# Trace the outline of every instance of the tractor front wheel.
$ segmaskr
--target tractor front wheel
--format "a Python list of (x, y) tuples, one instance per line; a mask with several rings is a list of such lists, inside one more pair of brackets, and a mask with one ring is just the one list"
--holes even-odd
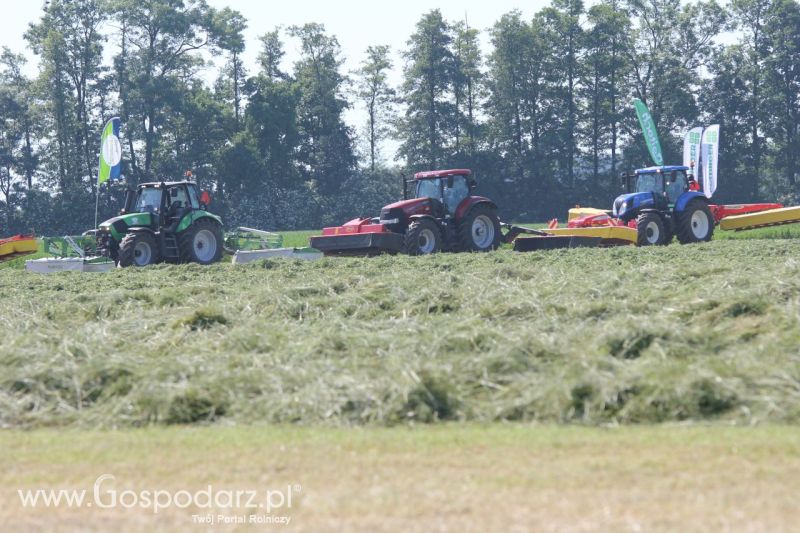
[(415, 221), (411, 223), (405, 236), (405, 250), (408, 255), (425, 255), (441, 251), (441, 231), (437, 224), (431, 219), (424, 218)]
[(639, 215), (637, 219), (637, 231), (638, 235), (637, 245), (642, 246), (659, 245), (668, 244), (668, 239), (671, 240), (662, 217), (656, 213), (650, 212), (646, 212)]
[(704, 201), (697, 199), (692, 199), (686, 206), (683, 211), (677, 214), (677, 232), (678, 240), (683, 244), (708, 241), (712, 239), (714, 228), (714, 219), (709, 207)]
[(472, 208), (459, 224), (459, 247), (461, 251), (484, 252), (497, 249), (500, 245), (501, 233), (500, 221), (495, 209), (489, 205), (481, 204)]
[(220, 225), (206, 217), (198, 220), (182, 233), (179, 237), (179, 243), (182, 262), (192, 262), (207, 265), (221, 260), (223, 249), (223, 237)]
[(118, 257), (118, 266), (123, 267), (136, 266), (140, 267), (145, 266), (159, 262), (160, 256), (158, 246), (153, 235), (145, 232), (136, 232), (125, 235), (121, 241), (119, 246)]

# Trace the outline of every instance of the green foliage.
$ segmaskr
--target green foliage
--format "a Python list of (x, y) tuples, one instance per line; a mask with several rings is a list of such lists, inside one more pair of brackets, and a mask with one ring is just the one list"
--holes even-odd
[[(681, 134), (692, 125), (722, 124), (719, 203), (770, 200), (799, 203), (800, 101), (800, 4), (795, 0), (735, 0), (723, 6), (711, 0), (687, 3), (676, 0), (553, 0), (528, 20), (516, 10), (502, 15), (484, 35), (465, 21), (447, 21), (438, 9), (422, 14), (405, 46), (402, 83), (393, 88), (389, 47), (370, 45), (351, 85), (337, 39), (317, 23), (274, 29), (261, 36), (256, 69), (245, 69), (247, 19), (231, 8), (212, 8), (205, 0), (83, 1), (51, 0), (24, 35), (41, 66), (35, 78), (25, 76), (24, 58), (6, 49), (0, 59), (0, 235), (32, 230), (49, 234), (77, 233), (92, 226), (97, 159), (97, 134), (108, 117), (119, 115), (123, 124), (124, 174), (129, 185), (145, 179), (174, 179), (191, 169), (201, 186), (214, 192), (214, 208), (229, 224), (286, 229), (327, 225), (362, 215), (375, 215), (383, 204), (398, 197), (393, 181), (398, 174), (444, 167), (471, 167), (480, 183), (478, 193), (493, 198), (505, 219), (547, 220), (578, 204), (605, 207), (618, 192), (618, 174), (647, 164), (649, 159), (630, 101), (641, 98), (653, 113), (668, 164), (681, 162)], [(126, 186), (116, 182), (101, 192), (98, 203), (101, 220), (118, 212)], [(353, 106), (367, 113), (365, 123), (354, 131), (344, 117)], [(300, 58), (288, 69), (283, 63), (286, 38), (299, 48)], [(396, 159), (384, 151), (390, 138), (397, 144)], [(207, 58), (221, 57), (214, 68)]]

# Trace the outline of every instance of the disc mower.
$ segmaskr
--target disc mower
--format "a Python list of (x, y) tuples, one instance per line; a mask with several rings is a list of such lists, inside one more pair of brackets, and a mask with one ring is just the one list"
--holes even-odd
[(96, 232), (97, 250), (99, 254), (109, 257), (120, 267), (143, 266), (164, 261), (209, 264), (220, 260), (223, 250), (223, 235), (221, 218), (206, 211), (210, 198), (207, 192), (200, 193), (196, 184), (189, 181), (148, 183), (140, 184), (135, 191), (129, 190), (126, 195), (125, 205), (118, 216), (101, 223)]

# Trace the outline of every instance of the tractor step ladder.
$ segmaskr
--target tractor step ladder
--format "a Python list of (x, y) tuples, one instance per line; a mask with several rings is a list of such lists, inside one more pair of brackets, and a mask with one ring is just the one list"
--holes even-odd
[(176, 236), (173, 234), (165, 234), (164, 237), (164, 254), (166, 258), (178, 258), (180, 254), (179, 253)]

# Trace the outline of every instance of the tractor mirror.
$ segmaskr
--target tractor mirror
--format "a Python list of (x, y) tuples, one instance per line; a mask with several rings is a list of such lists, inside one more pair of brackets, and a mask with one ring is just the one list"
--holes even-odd
[(452, 188), (454, 183), (454, 179), (452, 175), (451, 176), (447, 176), (447, 179), (446, 184), (448, 188)]
[(203, 191), (201, 192), (200, 199), (200, 203), (206, 206), (210, 205), (210, 204), (212, 200), (211, 196), (208, 191)]

